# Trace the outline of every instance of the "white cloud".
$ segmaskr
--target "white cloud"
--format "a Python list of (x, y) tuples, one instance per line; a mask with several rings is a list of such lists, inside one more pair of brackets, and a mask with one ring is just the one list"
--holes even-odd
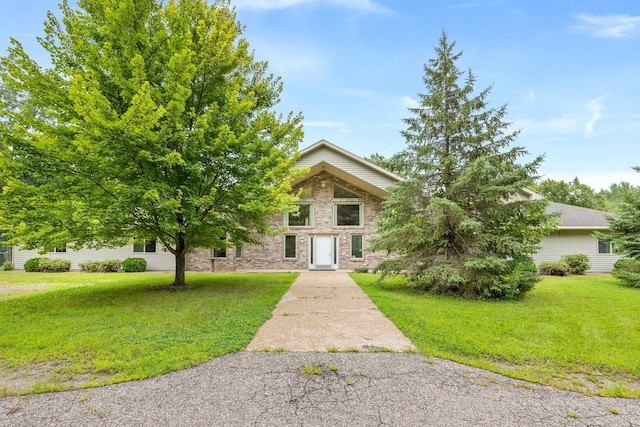
[(566, 113), (558, 117), (541, 120), (521, 119), (513, 122), (512, 128), (517, 129), (522, 129), (524, 134), (530, 135), (544, 135), (548, 137), (557, 137), (563, 135), (573, 135), (581, 133), (587, 137), (592, 137), (596, 136), (595, 125), (602, 117), (602, 112), (604, 108), (603, 101), (606, 97), (605, 94), (584, 103), (581, 108), (576, 105), (575, 112)]
[(416, 100), (409, 96), (404, 96), (402, 99), (402, 105), (406, 108), (416, 108), (420, 107), (420, 101)]
[(265, 10), (272, 9), (283, 9), (295, 7), (303, 5), (326, 5), (342, 7), (354, 10), (377, 13), (390, 11), (388, 9), (370, 0), (235, 0), (233, 3), (240, 9), (261, 9)]
[(594, 126), (596, 122), (602, 118), (602, 111), (603, 107), (602, 102), (605, 97), (604, 95), (597, 98), (591, 100), (586, 103), (585, 107), (591, 116), (589, 120), (587, 120), (584, 126), (584, 135), (588, 137), (592, 137), (595, 135)]
[(620, 15), (610, 15), (598, 16), (586, 14), (581, 14), (576, 17), (582, 23), (576, 27), (577, 30), (586, 32), (593, 37), (600, 38), (629, 38), (640, 35), (640, 16)]

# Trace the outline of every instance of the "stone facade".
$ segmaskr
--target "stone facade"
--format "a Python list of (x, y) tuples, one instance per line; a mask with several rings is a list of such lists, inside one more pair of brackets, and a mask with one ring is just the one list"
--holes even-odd
[[(386, 253), (374, 253), (366, 251), (369, 241), (376, 229), (376, 221), (382, 207), (382, 199), (328, 173), (323, 171), (297, 184), (294, 190), (305, 188), (311, 193), (308, 197), (302, 196), (299, 203), (311, 205), (310, 225), (285, 227), (287, 219), (284, 214), (275, 216), (272, 220), (272, 230), (287, 230), (272, 236), (264, 236), (260, 238), (264, 245), (243, 246), (240, 250), (228, 247), (225, 257), (214, 257), (211, 250), (199, 250), (187, 256), (187, 269), (194, 271), (239, 271), (284, 270), (296, 271), (319, 268), (350, 270), (365, 266), (373, 268), (382, 260), (386, 258)], [(360, 205), (360, 214), (359, 225), (337, 225), (336, 206), (341, 204)], [(320, 238), (325, 245), (323, 249), (331, 249), (331, 265), (320, 266), (320, 257), (314, 251), (319, 252)], [(349, 197), (334, 198), (336, 186), (354, 193)], [(364, 249), (361, 253), (356, 248), (360, 238)], [(362, 237), (355, 237), (356, 247), (352, 249), (353, 235)], [(290, 248), (287, 254), (285, 249), (287, 242)]]

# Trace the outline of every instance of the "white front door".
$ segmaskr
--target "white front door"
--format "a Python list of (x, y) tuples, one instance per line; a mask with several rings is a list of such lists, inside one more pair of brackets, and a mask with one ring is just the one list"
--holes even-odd
[(310, 269), (337, 269), (336, 257), (335, 256), (337, 248), (337, 238), (334, 236), (313, 236), (311, 239), (311, 243), (312, 247), (311, 250)]

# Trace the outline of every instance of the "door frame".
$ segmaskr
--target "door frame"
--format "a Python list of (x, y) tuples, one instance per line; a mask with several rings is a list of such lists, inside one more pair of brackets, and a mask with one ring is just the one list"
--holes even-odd
[[(339, 236), (332, 234), (318, 234), (314, 235), (311, 235), (309, 239), (309, 261), (308, 259), (309, 270), (338, 270), (339, 264)], [(331, 261), (329, 265), (317, 265), (316, 259), (318, 239), (330, 239)]]

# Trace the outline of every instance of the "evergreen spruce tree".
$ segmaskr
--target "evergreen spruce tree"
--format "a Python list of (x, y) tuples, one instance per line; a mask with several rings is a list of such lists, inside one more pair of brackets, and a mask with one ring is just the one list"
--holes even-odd
[(384, 250), (399, 255), (394, 260), (381, 263), (379, 269), (384, 273), (404, 271), (410, 275), (412, 284), (434, 292), (460, 295), (469, 298), (514, 298), (530, 290), (539, 279), (531, 257), (539, 248), (540, 240), (554, 228), (554, 218), (546, 213), (547, 202), (543, 200), (521, 200), (517, 197), (521, 190), (534, 182), (542, 157), (525, 164), (518, 164), (516, 160), (528, 153), (521, 147), (508, 148), (519, 132), (508, 132), (509, 123), (505, 122), (506, 106), (489, 109), (487, 100), (491, 87), (474, 95), (475, 77), (471, 71), (463, 72), (455, 66), (462, 53), (453, 53), (455, 43), (449, 43), (444, 31), (435, 50), (437, 55), (424, 66), (425, 93), (419, 95), (420, 106), (409, 109), (412, 116), (404, 120), (407, 126), (403, 133), (407, 146), (401, 157), (407, 162), (406, 180), (396, 185), (385, 202), (371, 250)]
[[(629, 189), (624, 194), (623, 199), (618, 208), (618, 214), (614, 217), (608, 217), (607, 219), (610, 225), (610, 233), (597, 232), (593, 234), (599, 239), (606, 242), (612, 243), (615, 252), (640, 261), (640, 188)], [(636, 171), (640, 172), (640, 167), (634, 167)]]

